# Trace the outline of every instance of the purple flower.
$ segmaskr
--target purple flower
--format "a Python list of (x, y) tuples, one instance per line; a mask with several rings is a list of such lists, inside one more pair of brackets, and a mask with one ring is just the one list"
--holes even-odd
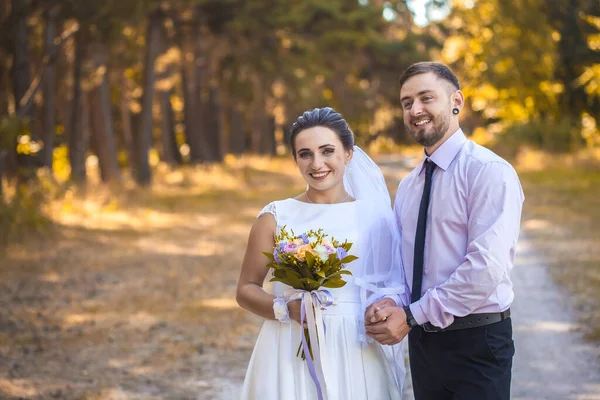
[[(333, 254), (336, 253), (336, 249), (333, 247), (329, 245), (326, 244), (324, 245), (325, 249), (325, 253), (329, 255), (329, 254)], [(343, 248), (342, 249), (343, 251)]]
[(298, 251), (299, 245), (295, 243), (287, 243), (285, 246), (283, 251), (286, 253), (294, 253)]
[(337, 256), (339, 260), (341, 260), (347, 256), (348, 254), (346, 250), (342, 247), (338, 247), (337, 250)]
[(307, 234), (305, 233), (302, 234), (297, 237), (302, 240), (304, 244), (308, 244), (309, 243), (309, 239)]
[(279, 245), (279, 251), (282, 252), (283, 252), (285, 247), (287, 243), (288, 242), (280, 242)]
[(280, 251), (276, 249), (275, 249), (273, 253), (274, 259), (276, 262), (281, 263), (282, 261), (280, 257), (279, 258)]

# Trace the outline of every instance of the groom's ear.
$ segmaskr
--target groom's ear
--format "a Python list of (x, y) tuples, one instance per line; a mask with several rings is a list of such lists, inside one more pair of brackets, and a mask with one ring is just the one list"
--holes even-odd
[(457, 90), (453, 93), (452, 98), (452, 108), (456, 107), (460, 109), (464, 108), (465, 99), (464, 95), (461, 90)]

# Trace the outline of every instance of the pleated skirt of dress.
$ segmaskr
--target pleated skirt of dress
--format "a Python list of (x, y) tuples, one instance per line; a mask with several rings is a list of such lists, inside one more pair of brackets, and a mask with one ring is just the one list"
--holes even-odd
[[(324, 312), (326, 352), (328, 358), (327, 385), (328, 400), (348, 399), (361, 400), (374, 400), (401, 399), (401, 395), (385, 352), (381, 346), (375, 342), (365, 346), (360, 345), (358, 323), (355, 311), (347, 312), (349, 308), (357, 308), (359, 304), (346, 304), (345, 307), (332, 307)], [(289, 324), (269, 320), (265, 321), (257, 340), (247, 371), (242, 392), (242, 400), (279, 400), (283, 399), (310, 400), (318, 398), (315, 384), (311, 377), (306, 362), (296, 355), (302, 332), (300, 325), (294, 321)]]

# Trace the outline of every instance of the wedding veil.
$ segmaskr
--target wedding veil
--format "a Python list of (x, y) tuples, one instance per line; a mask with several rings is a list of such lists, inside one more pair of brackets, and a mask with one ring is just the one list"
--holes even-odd
[(361, 245), (359, 257), (362, 261), (358, 270), (354, 269), (353, 276), (353, 282), (361, 288), (361, 301), (365, 308), (375, 301), (389, 295), (399, 295), (402, 301), (408, 300), (408, 292), (400, 255), (400, 237), (391, 207), (391, 199), (382, 172), (375, 162), (358, 146), (354, 146), (354, 154), (344, 177), (344, 184), (348, 192), (355, 198), (360, 201), (360, 214), (361, 224), (360, 241)]
[[(402, 264), (400, 253), (400, 236), (391, 206), (391, 201), (384, 177), (378, 165), (358, 146), (354, 146), (354, 154), (344, 177), (344, 184), (348, 192), (360, 202), (360, 247), (357, 255), (362, 262), (358, 263), (353, 269), (352, 281), (359, 286), (362, 306), (363, 311), (372, 303), (386, 296), (398, 295), (402, 303), (398, 306), (409, 304), (409, 293)], [(395, 346), (382, 346), (388, 350), (392, 365), (400, 387), (402, 387), (405, 372), (402, 342)], [(367, 337), (364, 328), (364, 315), (359, 315), (360, 339), (363, 344), (370, 342), (371, 338)]]

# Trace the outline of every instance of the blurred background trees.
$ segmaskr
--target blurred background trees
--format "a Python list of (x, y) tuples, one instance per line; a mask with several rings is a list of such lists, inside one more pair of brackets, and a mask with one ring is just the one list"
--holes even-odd
[(463, 128), (481, 142), (496, 142), (514, 153), (522, 144), (559, 153), (600, 146), (597, 120), (600, 115), (600, 6), (597, 0), (521, 0), (508, 2), (499, 0), (330, 0), (106, 0), (100, 3), (86, 0), (3, 0), (0, 4), (0, 174), (11, 182), (28, 179), (45, 167), (58, 176), (80, 183), (86, 182), (86, 164), (98, 163), (102, 181), (120, 184), (124, 170), (140, 185), (151, 184), (152, 167), (162, 162), (172, 166), (221, 162), (226, 154), (255, 153), (269, 155), (286, 152), (287, 129), (296, 117), (306, 109), (329, 105), (343, 113), (363, 145), (385, 138), (400, 143), (410, 143), (403, 130), (396, 81), (408, 64), (424, 60), (438, 60), (449, 64), (460, 77), (469, 107), (463, 118)]

